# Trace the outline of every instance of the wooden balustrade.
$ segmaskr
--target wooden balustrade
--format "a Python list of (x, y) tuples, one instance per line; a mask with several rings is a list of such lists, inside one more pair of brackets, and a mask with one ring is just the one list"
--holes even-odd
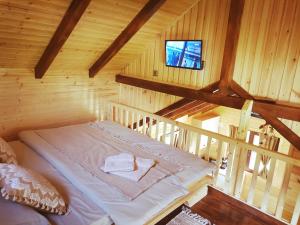
[[(115, 103), (109, 102), (99, 111), (99, 119), (103, 120), (108, 119), (121, 124), (149, 137), (193, 154), (207, 161), (211, 161), (218, 166), (213, 175), (213, 185), (228, 194), (241, 198), (241, 192), (244, 187), (244, 177), (246, 173), (249, 173), (247, 169), (248, 167), (246, 160), (248, 154), (252, 152), (256, 153), (254, 168), (252, 172), (251, 181), (248, 187), (248, 191), (246, 199), (242, 199), (250, 205), (254, 204), (257, 182), (259, 178), (259, 170), (262, 155), (270, 158), (269, 165), (262, 197), (259, 206), (260, 210), (274, 215), (277, 219), (283, 219), (283, 213), (292, 170), (294, 166), (300, 167), (300, 160), (287, 155), (265, 149), (261, 147), (250, 144), (238, 139), (234, 139), (223, 135), (205, 130), (189, 125), (175, 121), (153, 114), (127, 106)], [(279, 192), (277, 196), (276, 209), (273, 213), (269, 211), (270, 198), (270, 194), (276, 166), (279, 162), (285, 162), (285, 171), (282, 183), (279, 188)], [(300, 190), (296, 190), (298, 196), (295, 202), (292, 215), (288, 222), (293, 225), (298, 223), (300, 212)], [(220, 166), (226, 151), (227, 165), (225, 171), (221, 172)]]

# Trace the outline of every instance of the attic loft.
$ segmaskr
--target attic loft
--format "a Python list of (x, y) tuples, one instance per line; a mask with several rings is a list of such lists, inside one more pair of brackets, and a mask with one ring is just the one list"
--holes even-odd
[(176, 224), (204, 223), (221, 224), (300, 224), (300, 41), (300, 2), (296, 0), (120, 0), (51, 0), (0, 0), (0, 218), (1, 224), (33, 224), (32, 218), (38, 218), (40, 224), (70, 224), (74, 225), (101, 224), (109, 225)]

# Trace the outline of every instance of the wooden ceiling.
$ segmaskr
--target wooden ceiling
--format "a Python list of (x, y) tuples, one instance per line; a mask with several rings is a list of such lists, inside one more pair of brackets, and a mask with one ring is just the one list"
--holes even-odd
[[(34, 68), (54, 33), (70, 4), (72, 0), (0, 0), (0, 68)], [(124, 0), (120, 1), (116, 0), (92, 0), (85, 12), (49, 69), (49, 71), (87, 71), (95, 61), (107, 48), (142, 8), (147, 2), (147, 0)], [(193, 6), (196, 0), (168, 0), (159, 10), (107, 65), (104, 69), (115, 70), (119, 70), (143, 52), (147, 45), (154, 39), (168, 26), (175, 22), (178, 17)]]

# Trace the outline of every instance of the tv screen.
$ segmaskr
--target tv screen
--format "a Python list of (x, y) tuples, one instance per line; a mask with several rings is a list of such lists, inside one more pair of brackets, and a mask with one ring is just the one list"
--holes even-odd
[(201, 70), (203, 65), (202, 60), (202, 40), (166, 40), (165, 48), (166, 52), (166, 66), (175, 67), (186, 68), (190, 69)]

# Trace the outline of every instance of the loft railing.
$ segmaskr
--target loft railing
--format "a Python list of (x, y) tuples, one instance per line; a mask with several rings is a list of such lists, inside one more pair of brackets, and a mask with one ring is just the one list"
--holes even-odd
[[(291, 191), (288, 184), (291, 182), (293, 167), (300, 167), (300, 160), (293, 158), (289, 156), (247, 143), (243, 141), (185, 124), (117, 103), (106, 102), (100, 110), (99, 115), (99, 120), (109, 119), (154, 139), (176, 147), (182, 150), (198, 156), (205, 160), (214, 162), (217, 166), (217, 168), (213, 175), (213, 185), (228, 194), (246, 202), (247, 203), (258, 208), (262, 211), (270, 214), (281, 220), (293, 225), (298, 223), (300, 212), (300, 187), (298, 183)], [(268, 168), (267, 173), (263, 179), (259, 174), (259, 169), (262, 157), (268, 157)], [(276, 166), (283, 169), (281, 184), (273, 184), (274, 176), (279, 176), (274, 173)], [(247, 156), (255, 151), (255, 161), (253, 170), (249, 173)], [(219, 168), (225, 155), (227, 158), (226, 168)], [(290, 199), (288, 195), (288, 191), (292, 192), (295, 199)], [(246, 178), (251, 181), (247, 183)], [(263, 186), (263, 191), (259, 187)]]

